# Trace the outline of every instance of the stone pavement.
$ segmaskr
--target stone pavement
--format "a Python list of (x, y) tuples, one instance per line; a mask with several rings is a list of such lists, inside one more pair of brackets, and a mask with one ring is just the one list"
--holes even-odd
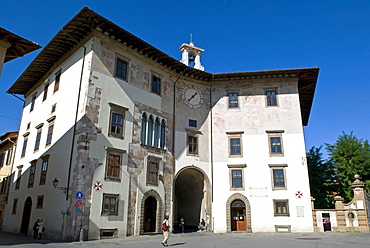
[[(361, 248), (370, 247), (370, 233), (335, 233), (328, 232), (324, 233), (269, 233), (265, 234), (239, 233), (216, 234), (210, 233), (197, 233), (171, 234), (169, 241), (169, 247), (184, 248), (196, 247), (207, 248), (237, 248), (241, 247), (246, 248)], [(163, 247), (160, 243), (162, 239), (162, 235), (146, 235), (89, 241), (79, 242), (61, 242), (50, 240), (35, 240), (31, 237), (17, 234), (17, 235), (0, 232), (0, 247), (9, 247), (13, 248), (24, 247), (30, 248), (37, 247), (83, 248), (88, 247), (98, 248), (99, 247), (109, 248), (113, 247), (134, 248), (150, 248)]]

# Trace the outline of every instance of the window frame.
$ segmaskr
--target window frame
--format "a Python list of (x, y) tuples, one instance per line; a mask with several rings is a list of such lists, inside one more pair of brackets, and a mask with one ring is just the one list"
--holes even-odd
[(35, 108), (35, 104), (37, 96), (37, 93), (34, 93), (32, 96), (30, 106), (30, 112), (32, 112)]
[(17, 176), (17, 178), (15, 182), (15, 190), (19, 190), (20, 189), (21, 179), (22, 177), (22, 173), (23, 165), (19, 165), (21, 166), (17, 166), (18, 171)]
[(43, 96), (43, 100), (44, 102), (47, 98), (48, 92), (48, 88), (50, 84), (50, 80), (46, 80), (48, 81), (44, 84)]
[(153, 73), (152, 71), (151, 84), (151, 92), (159, 95), (160, 96), (161, 96), (162, 84), (162, 77), (156, 73)]
[(59, 90), (60, 85), (60, 81), (62, 69), (60, 69), (55, 73), (54, 84), (54, 89), (53, 91), (54, 93)]
[[(148, 185), (152, 185), (156, 186), (159, 184), (160, 164), (162, 160), (161, 158), (153, 156), (148, 156), (147, 160), (147, 164), (146, 169), (147, 169), (146, 174), (146, 184)], [(152, 165), (156, 165), (155, 166), (155, 170), (152, 170), (154, 167), (150, 166)], [(152, 178), (155, 178), (153, 181)]]
[(36, 209), (43, 209), (44, 197), (44, 195), (39, 195), (37, 196), (36, 205)]
[(41, 141), (42, 129), (41, 127), (37, 129), (36, 137), (35, 142), (35, 144), (34, 151), (38, 151), (40, 147)]
[[(122, 158), (122, 154), (117, 153), (112, 151), (108, 151), (107, 154), (106, 160), (105, 179), (106, 180), (120, 181), (121, 180), (121, 176)], [(117, 161), (117, 157), (118, 159), (118, 163), (116, 163)]]
[[(187, 155), (193, 155), (191, 156), (198, 155), (199, 155), (199, 135), (190, 133), (188, 133), (187, 138)], [(195, 146), (195, 150), (193, 152), (192, 148), (194, 148)]]
[[(118, 194), (109, 194), (103, 193), (102, 204), (102, 208), (101, 215), (118, 216), (119, 208), (120, 195)], [(106, 211), (107, 208), (104, 207), (107, 205), (109, 205), (109, 209), (110, 210)], [(108, 204), (106, 204), (106, 199), (110, 199)], [(114, 204), (111, 203), (112, 198), (113, 199), (115, 200)], [(113, 211), (110, 211), (112, 208), (113, 205)]]
[[(272, 190), (287, 190), (287, 185), (286, 170), (287, 164), (269, 164), (270, 169), (271, 173), (271, 182)], [(277, 186), (275, 183), (275, 176), (274, 171), (277, 170), (281, 170), (282, 172), (282, 176), (284, 183), (284, 185), (282, 186)]]
[(25, 133), (27, 134), (23, 135), (24, 137), (23, 146), (22, 144), (21, 158), (25, 156), (27, 148), (28, 141), (28, 137), (29, 133)]
[[(266, 102), (265, 100), (266, 107), (278, 107), (278, 88), (276, 87), (272, 88), (266, 88), (265, 90), (265, 94)], [(269, 97), (272, 95), (268, 94), (271, 92), (275, 92), (273, 96), (274, 97)], [(271, 101), (272, 100), (275, 102), (271, 103)]]
[[(125, 135), (125, 134), (126, 112), (130, 109), (127, 108), (110, 102), (109, 104), (110, 108), (109, 123), (108, 132), (108, 136), (121, 139), (124, 139)], [(114, 116), (121, 116), (122, 120), (122, 123), (114, 122)], [(120, 133), (113, 131), (112, 130), (114, 126), (116, 130), (118, 126), (119, 127), (121, 128), (121, 132)]]
[(10, 165), (12, 161), (13, 151), (13, 147), (12, 147), (8, 149), (7, 152), (5, 163), (6, 165)]
[[(284, 156), (283, 137), (284, 130), (267, 130), (266, 132), (268, 135), (268, 140), (269, 150), (270, 156)], [(280, 151), (278, 152), (274, 152), (274, 148), (276, 147), (280, 147)], [(277, 138), (281, 141), (278, 143), (273, 142), (273, 139), (276, 139)]]
[(30, 162), (31, 164), (29, 169), (29, 173), (28, 188), (32, 188), (34, 185), (35, 180), (36, 168), (36, 163), (37, 161), (35, 160)]
[(10, 176), (7, 176), (3, 178), (1, 184), (0, 194), (5, 194), (7, 191), (8, 185), (10, 181), (8, 180), (10, 180)]
[[(233, 191), (244, 191), (245, 189), (245, 178), (244, 173), (245, 175), (245, 168), (248, 166), (245, 164), (228, 164), (229, 172), (229, 180), (230, 190)], [(240, 171), (241, 173), (241, 179), (240, 177), (241, 182), (241, 186), (235, 186), (233, 183), (233, 172), (235, 171)]]
[(49, 165), (49, 155), (42, 157), (41, 169), (40, 176), (39, 185), (45, 185), (46, 183), (47, 173)]
[[(280, 217), (280, 216), (284, 217), (288, 217), (290, 216), (289, 209), (289, 199), (273, 199), (274, 216), (276, 217)], [(286, 211), (284, 212), (285, 211), (280, 212), (279, 209), (281, 208), (285, 208)], [(278, 206), (282, 204), (285, 204), (281, 206)]]
[(14, 198), (13, 200), (12, 215), (16, 215), (17, 211), (18, 203), (18, 198)]
[(5, 163), (5, 159), (6, 155), (5, 156), (5, 152), (6, 151), (0, 153), (0, 168), (2, 168)]
[[(239, 107), (239, 94), (236, 92), (228, 92), (228, 109), (238, 109)], [(236, 94), (236, 99), (234, 98), (235, 96)], [(236, 106), (235, 104), (236, 102)]]
[[(129, 66), (129, 60), (120, 56), (116, 56), (116, 58), (115, 63), (116, 61), (115, 67), (115, 69), (114, 76), (126, 81), (128, 80)], [(119, 62), (121, 62), (126, 65), (126, 68), (119, 67)], [(122, 77), (123, 72), (122, 74), (123, 71), (125, 75), (123, 76)], [(117, 73), (120, 72), (122, 73)]]

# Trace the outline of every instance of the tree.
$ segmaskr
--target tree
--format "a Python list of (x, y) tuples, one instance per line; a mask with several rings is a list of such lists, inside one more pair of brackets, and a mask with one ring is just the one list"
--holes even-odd
[(317, 148), (313, 146), (310, 148), (307, 160), (308, 166), (310, 184), (311, 194), (315, 199), (315, 208), (320, 209), (334, 208), (334, 200), (333, 202), (334, 195), (335, 190), (336, 192), (336, 187), (334, 179), (334, 171), (330, 162), (331, 161), (324, 160), (320, 151), (322, 147)]
[(343, 132), (341, 134), (333, 145), (325, 144), (329, 155), (329, 159), (332, 164), (339, 187), (339, 193), (347, 202), (353, 199), (353, 189), (349, 186), (353, 183), (355, 174), (360, 175), (362, 181), (366, 183), (365, 190), (370, 190), (370, 146), (368, 140), (358, 139), (351, 131), (350, 135)]

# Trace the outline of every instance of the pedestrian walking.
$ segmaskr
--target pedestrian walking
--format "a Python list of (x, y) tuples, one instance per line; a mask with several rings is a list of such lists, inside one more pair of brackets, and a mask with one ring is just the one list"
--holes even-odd
[(37, 219), (33, 226), (33, 238), (36, 239), (37, 239), (38, 232), (38, 228), (39, 222), (41, 220)]
[(181, 229), (182, 233), (184, 233), (184, 227), (185, 225), (183, 217), (182, 219), (181, 217), (179, 225)]
[(162, 223), (162, 227), (164, 239), (163, 240), (161, 243), (163, 246), (168, 246), (167, 240), (168, 241), (170, 235), (169, 234), (169, 230), (170, 228), (168, 218), (169, 220), (169, 216), (167, 215), (166, 214), (164, 221)]
[(38, 235), (39, 235), (38, 239), (41, 240), (42, 236), (42, 234), (45, 230), (44, 223), (43, 224), (43, 219), (40, 219), (38, 226)]

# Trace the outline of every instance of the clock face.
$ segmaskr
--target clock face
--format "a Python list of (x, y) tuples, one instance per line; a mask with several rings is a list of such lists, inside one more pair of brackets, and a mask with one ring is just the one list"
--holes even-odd
[(188, 85), (184, 87), (182, 91), (182, 98), (185, 104), (190, 108), (196, 109), (197, 108), (201, 107), (201, 106), (203, 103), (203, 94), (201, 90), (197, 87), (193, 85)]

